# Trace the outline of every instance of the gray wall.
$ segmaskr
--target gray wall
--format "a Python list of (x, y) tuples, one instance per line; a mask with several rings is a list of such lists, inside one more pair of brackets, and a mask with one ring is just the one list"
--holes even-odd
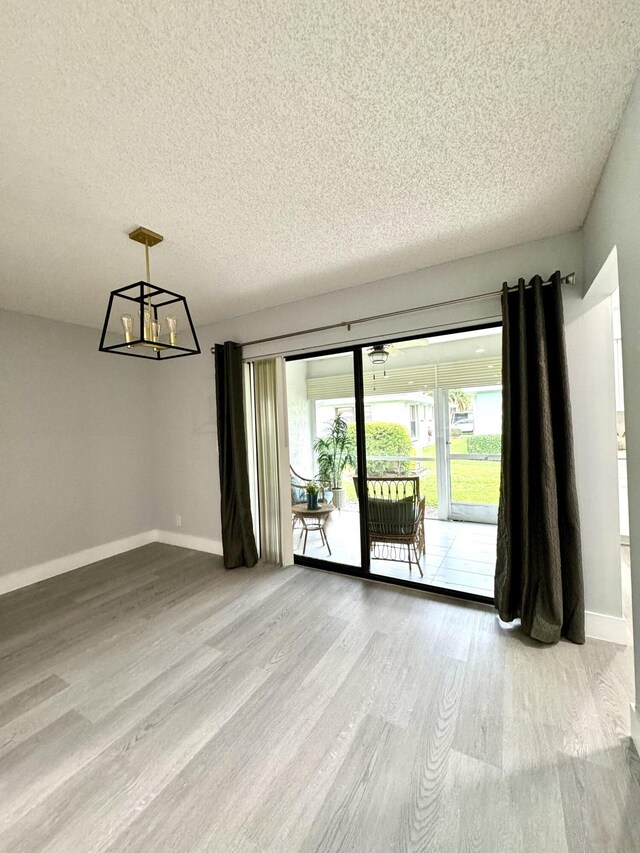
[[(97, 333), (93, 330), (0, 311), (2, 492), (0, 514), (3, 550), (1, 571), (6, 573), (154, 528), (216, 540), (220, 540), (220, 497), (216, 441), (214, 371), (210, 345), (229, 338), (240, 342), (305, 327), (494, 290), (503, 281), (549, 273), (556, 269), (577, 272), (578, 286), (566, 290), (567, 340), (576, 445), (576, 460), (584, 538), (587, 609), (619, 617), (621, 602), (615, 475), (615, 421), (613, 417), (613, 355), (609, 312), (581, 299), (583, 236), (576, 232), (466, 259), (224, 321), (198, 330), (203, 356), (158, 364), (97, 353)], [(279, 343), (248, 347), (245, 354), (254, 356), (375, 338), (443, 329), (500, 317), (499, 298), (493, 297), (385, 321), (331, 331)], [(610, 500), (600, 500), (604, 488)], [(637, 429), (640, 400), (636, 400)], [(633, 363), (625, 368), (634, 376)]]
[(86, 328), (0, 310), (0, 575), (8, 573), (154, 528), (154, 510), (159, 462), (154, 452), (155, 366), (138, 359), (110, 356), (98, 352), (99, 331)]
[[(161, 427), (157, 436), (160, 478), (156, 504), (156, 528), (221, 541), (220, 509), (215, 394), (214, 358), (209, 352), (210, 345), (225, 338), (206, 327), (198, 330), (198, 338), (203, 352), (201, 356), (171, 360), (159, 365), (157, 401), (161, 411)], [(181, 515), (182, 527), (178, 532), (175, 515)]]
[[(580, 234), (574, 233), (469, 258), (369, 284), (317, 296), (219, 322), (197, 329), (203, 357), (174, 360), (163, 364), (158, 379), (161, 384), (159, 395), (165, 406), (162, 433), (159, 444), (165, 464), (162, 488), (159, 492), (158, 528), (174, 531), (176, 514), (182, 517), (182, 533), (220, 540), (220, 495), (218, 474), (215, 417), (214, 361), (208, 350), (214, 343), (226, 340), (246, 341), (312, 326), (344, 321), (348, 318), (424, 304), (433, 301), (495, 290), (504, 278), (514, 281), (520, 275), (531, 276), (541, 271), (547, 275), (557, 267), (582, 274), (582, 248)], [(498, 297), (365, 325), (340, 329), (279, 342), (246, 348), (245, 355), (251, 357), (373, 339), (379, 334), (392, 335), (500, 318), (500, 303)]]
[(640, 695), (640, 538), (640, 406), (640, 386), (637, 378), (640, 372), (640, 82), (638, 78), (584, 227), (585, 263), (585, 286), (588, 291), (612, 250), (616, 246), (620, 294), (626, 427), (632, 582), (636, 665), (636, 696)]
[[(608, 312), (594, 309), (582, 300), (582, 235), (576, 232), (466, 259), (330, 294), (325, 294), (208, 326), (198, 331), (205, 357), (181, 360), (161, 366), (162, 399), (175, 401), (162, 437), (163, 458), (168, 460), (159, 506), (158, 527), (175, 531), (175, 515), (181, 515), (184, 533), (220, 540), (219, 497), (215, 435), (215, 415), (213, 358), (207, 354), (212, 343), (230, 339), (242, 342), (288, 331), (495, 289), (506, 279), (510, 281), (540, 273), (546, 276), (556, 269), (577, 273), (577, 286), (566, 290), (567, 342), (576, 442), (576, 455), (583, 529), (587, 610), (619, 617), (621, 613), (621, 595), (617, 493), (605, 504), (599, 500), (603, 483), (614, 484), (617, 468), (615, 449), (615, 414), (613, 399), (613, 344)], [(374, 323), (320, 333), (289, 341), (248, 347), (244, 354), (256, 356), (361, 340), (375, 340), (377, 334), (391, 335), (434, 330), (500, 317), (499, 298), (492, 298)], [(593, 368), (597, 364), (597, 386), (593, 381)]]
[(585, 604), (588, 611), (621, 617), (622, 613), (618, 471), (615, 395), (615, 369), (611, 299), (582, 301), (578, 290), (564, 292), (565, 324), (574, 433), (574, 447), (577, 486), (581, 516), (583, 559), (585, 570)]

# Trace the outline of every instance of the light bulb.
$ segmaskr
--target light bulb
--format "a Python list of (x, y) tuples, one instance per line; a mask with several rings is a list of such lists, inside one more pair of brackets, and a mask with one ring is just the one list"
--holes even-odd
[(121, 317), (121, 322), (123, 327), (125, 338), (126, 343), (130, 343), (133, 338), (133, 333), (134, 319), (132, 315), (128, 314), (122, 314)]
[(151, 309), (147, 306), (145, 306), (144, 319), (144, 336), (145, 340), (155, 342), (159, 340), (161, 325), (160, 321), (155, 318)]
[(177, 340), (177, 318), (170, 316), (166, 316), (166, 323), (168, 328), (170, 340), (170, 345), (175, 347)]
[(152, 320), (152, 316), (151, 311), (149, 307), (145, 305), (144, 314), (144, 339), (148, 341), (152, 341), (152, 330), (151, 326)]

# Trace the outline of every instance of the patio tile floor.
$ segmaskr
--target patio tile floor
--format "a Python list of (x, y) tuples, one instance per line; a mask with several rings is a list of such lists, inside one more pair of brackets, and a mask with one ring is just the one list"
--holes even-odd
[[(371, 559), (371, 575), (385, 576), (421, 582), (429, 585), (492, 597), (493, 593), (497, 529), (494, 525), (465, 522), (442, 521), (428, 517), (425, 522), (426, 554), (422, 557), (421, 564), (424, 575), (422, 579), (414, 566), (410, 574), (407, 562)], [(352, 508), (332, 512), (326, 526), (326, 532), (332, 552), (331, 557), (320, 541), (320, 534), (309, 534), (305, 555), (332, 562), (337, 562), (355, 566), (360, 566), (359, 535), (359, 513)], [(294, 533), (294, 553), (302, 554), (302, 543), (297, 529)]]

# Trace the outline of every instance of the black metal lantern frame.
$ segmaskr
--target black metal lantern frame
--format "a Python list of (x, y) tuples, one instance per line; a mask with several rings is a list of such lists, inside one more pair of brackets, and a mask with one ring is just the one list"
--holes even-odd
[[(199, 354), (201, 351), (185, 297), (178, 294), (143, 281), (139, 281), (111, 292), (99, 347), (100, 351), (124, 355), (161, 360)], [(119, 304), (130, 308), (132, 317), (137, 319), (137, 330), (139, 334), (127, 334), (113, 328), (113, 321), (127, 315), (116, 316), (119, 312), (117, 308), (120, 299), (125, 301)], [(181, 313), (187, 322), (179, 331), (172, 331), (162, 329), (162, 321), (168, 310)], [(186, 331), (187, 324), (194, 346), (182, 346), (177, 343)], [(107, 336), (111, 338), (116, 334), (125, 340), (107, 344)], [(151, 320), (156, 324), (155, 328), (163, 330), (156, 334), (152, 332)]]

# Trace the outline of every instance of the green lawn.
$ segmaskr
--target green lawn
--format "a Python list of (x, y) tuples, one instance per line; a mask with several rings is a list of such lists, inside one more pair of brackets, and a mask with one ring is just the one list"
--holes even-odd
[[(491, 504), (497, 505), (499, 500), (500, 462), (496, 461), (470, 460), (462, 460), (452, 459), (451, 464), (451, 499), (455, 502)], [(421, 479), (421, 492), (426, 498), (427, 506), (437, 507), (435, 463), (425, 463), (429, 469), (429, 474)], [(452, 454), (468, 454), (468, 441), (466, 437), (451, 438), (450, 450)], [(423, 456), (435, 456), (435, 447), (433, 444), (423, 448)]]
[(499, 500), (500, 470), (500, 462), (496, 461), (461, 460), (451, 460), (451, 476), (452, 502), (462, 502), (492, 504), (497, 505)]
[[(500, 461), (466, 460), (453, 460), (451, 462), (451, 477), (452, 501), (457, 502), (491, 504), (497, 505), (499, 499)], [(420, 479), (420, 494), (425, 497), (427, 506), (435, 508), (437, 504), (436, 469), (434, 461), (421, 464), (428, 470)], [(456, 454), (464, 454), (468, 452), (467, 437), (460, 437), (451, 439), (451, 453)], [(348, 501), (355, 501), (356, 497), (353, 481), (353, 471), (346, 472), (343, 481)], [(430, 445), (423, 448), (421, 455), (435, 457), (435, 445)]]

